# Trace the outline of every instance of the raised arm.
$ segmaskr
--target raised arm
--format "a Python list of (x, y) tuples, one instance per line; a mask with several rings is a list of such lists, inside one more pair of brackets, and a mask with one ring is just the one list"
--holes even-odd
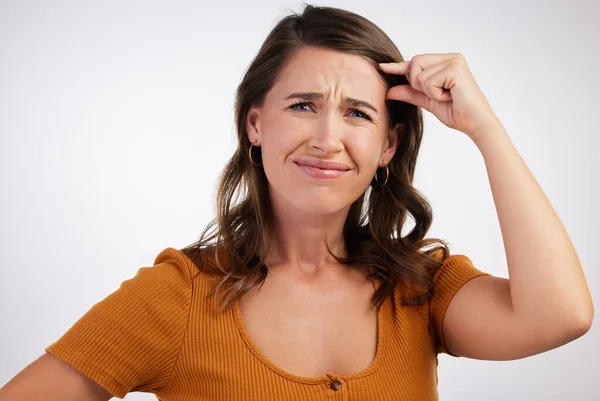
[(503, 128), (499, 126), (495, 131), (486, 132), (476, 143), (481, 151), (485, 161), (504, 241), (507, 259), (509, 279), (494, 277), (478, 277), (465, 284), (458, 292), (449, 305), (443, 323), (443, 332), (448, 349), (455, 354), (477, 359), (498, 360), (508, 360), (526, 357), (559, 347), (582, 336), (590, 329), (594, 313), (590, 292), (578, 257), (565, 228), (540, 187), (513, 145)]
[(585, 334), (591, 326), (594, 313), (592, 300), (580, 261), (566, 230), (543, 191), (512, 143), (506, 131), (477, 84), (463, 55), (459, 53), (415, 55), (411, 60), (395, 63), (379, 64), (385, 73), (406, 75), (409, 84), (397, 85), (389, 89), (386, 98), (410, 103), (423, 108), (435, 115), (443, 124), (468, 135), (478, 147), (484, 159), (503, 238), (508, 267), (509, 279), (494, 277), (475, 277), (460, 288), (448, 305), (443, 321), (442, 337), (447, 349), (453, 354), (477, 359), (502, 360), (521, 358), (559, 347)]

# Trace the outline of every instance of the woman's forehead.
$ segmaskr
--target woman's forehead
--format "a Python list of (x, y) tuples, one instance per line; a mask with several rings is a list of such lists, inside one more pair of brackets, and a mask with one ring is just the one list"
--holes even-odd
[(330, 50), (310, 48), (300, 50), (292, 56), (278, 77), (273, 88), (276, 92), (295, 92), (299, 91), (322, 92), (327, 95), (333, 92), (354, 97), (363, 97), (368, 96), (372, 102), (380, 97), (384, 102), (386, 88), (379, 74), (366, 58), (356, 55)]

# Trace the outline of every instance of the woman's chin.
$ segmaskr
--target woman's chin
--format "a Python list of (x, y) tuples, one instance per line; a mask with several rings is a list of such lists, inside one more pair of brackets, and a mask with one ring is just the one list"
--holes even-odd
[(313, 198), (304, 202), (295, 201), (296, 208), (300, 210), (308, 215), (320, 215), (325, 216), (337, 214), (346, 209), (350, 206), (349, 204), (341, 203), (339, 199), (324, 199)]

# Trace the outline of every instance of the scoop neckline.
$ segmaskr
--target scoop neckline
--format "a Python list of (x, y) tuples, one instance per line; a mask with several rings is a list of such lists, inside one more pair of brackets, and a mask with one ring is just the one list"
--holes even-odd
[[(290, 380), (308, 384), (314, 384), (325, 383), (335, 379), (346, 381), (351, 379), (355, 379), (370, 375), (380, 366), (385, 353), (386, 338), (386, 329), (382, 311), (383, 305), (377, 310), (377, 346), (375, 358), (367, 368), (347, 375), (341, 375), (330, 371), (323, 375), (310, 377), (296, 375), (289, 372), (278, 366), (268, 359), (258, 348), (251, 339), (244, 323), (237, 299), (233, 305), (234, 319), (240, 334), (245, 344), (256, 358), (274, 372)], [(373, 284), (376, 291), (381, 284), (377, 278), (373, 278)]]

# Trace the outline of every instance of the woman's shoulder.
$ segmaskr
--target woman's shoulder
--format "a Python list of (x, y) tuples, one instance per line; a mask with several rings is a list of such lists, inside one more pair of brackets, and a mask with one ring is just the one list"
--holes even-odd
[(180, 267), (187, 270), (191, 276), (195, 276), (202, 271), (205, 270), (206, 264), (209, 264), (214, 257), (209, 257), (214, 253), (208, 248), (204, 248), (200, 249), (196, 248), (183, 248), (179, 249), (174, 247), (167, 247), (160, 251), (155, 258), (154, 264), (167, 263), (177, 264)]
[(156, 255), (154, 262), (154, 266), (164, 265), (167, 264), (177, 268), (182, 274), (191, 279), (195, 278), (200, 272), (199, 266), (195, 264), (193, 260), (182, 251), (173, 247), (166, 247)]
[(73, 366), (121, 398), (131, 391), (155, 391), (158, 383), (168, 383), (185, 335), (193, 303), (197, 296), (195, 278), (199, 276), (200, 269), (182, 251), (169, 247), (159, 252), (153, 263), (139, 267), (135, 275), (123, 281), (117, 289), (95, 304), (82, 316), (57, 340), (48, 346), (45, 350)]
[(186, 248), (178, 249), (174, 247), (166, 247), (155, 257), (154, 264), (155, 266), (163, 264), (167, 264), (175, 267), (190, 279), (206, 279), (210, 280), (222, 276), (223, 272), (220, 270), (219, 265), (224, 266), (226, 259), (223, 252), (217, 253), (215, 247), (195, 248)]

